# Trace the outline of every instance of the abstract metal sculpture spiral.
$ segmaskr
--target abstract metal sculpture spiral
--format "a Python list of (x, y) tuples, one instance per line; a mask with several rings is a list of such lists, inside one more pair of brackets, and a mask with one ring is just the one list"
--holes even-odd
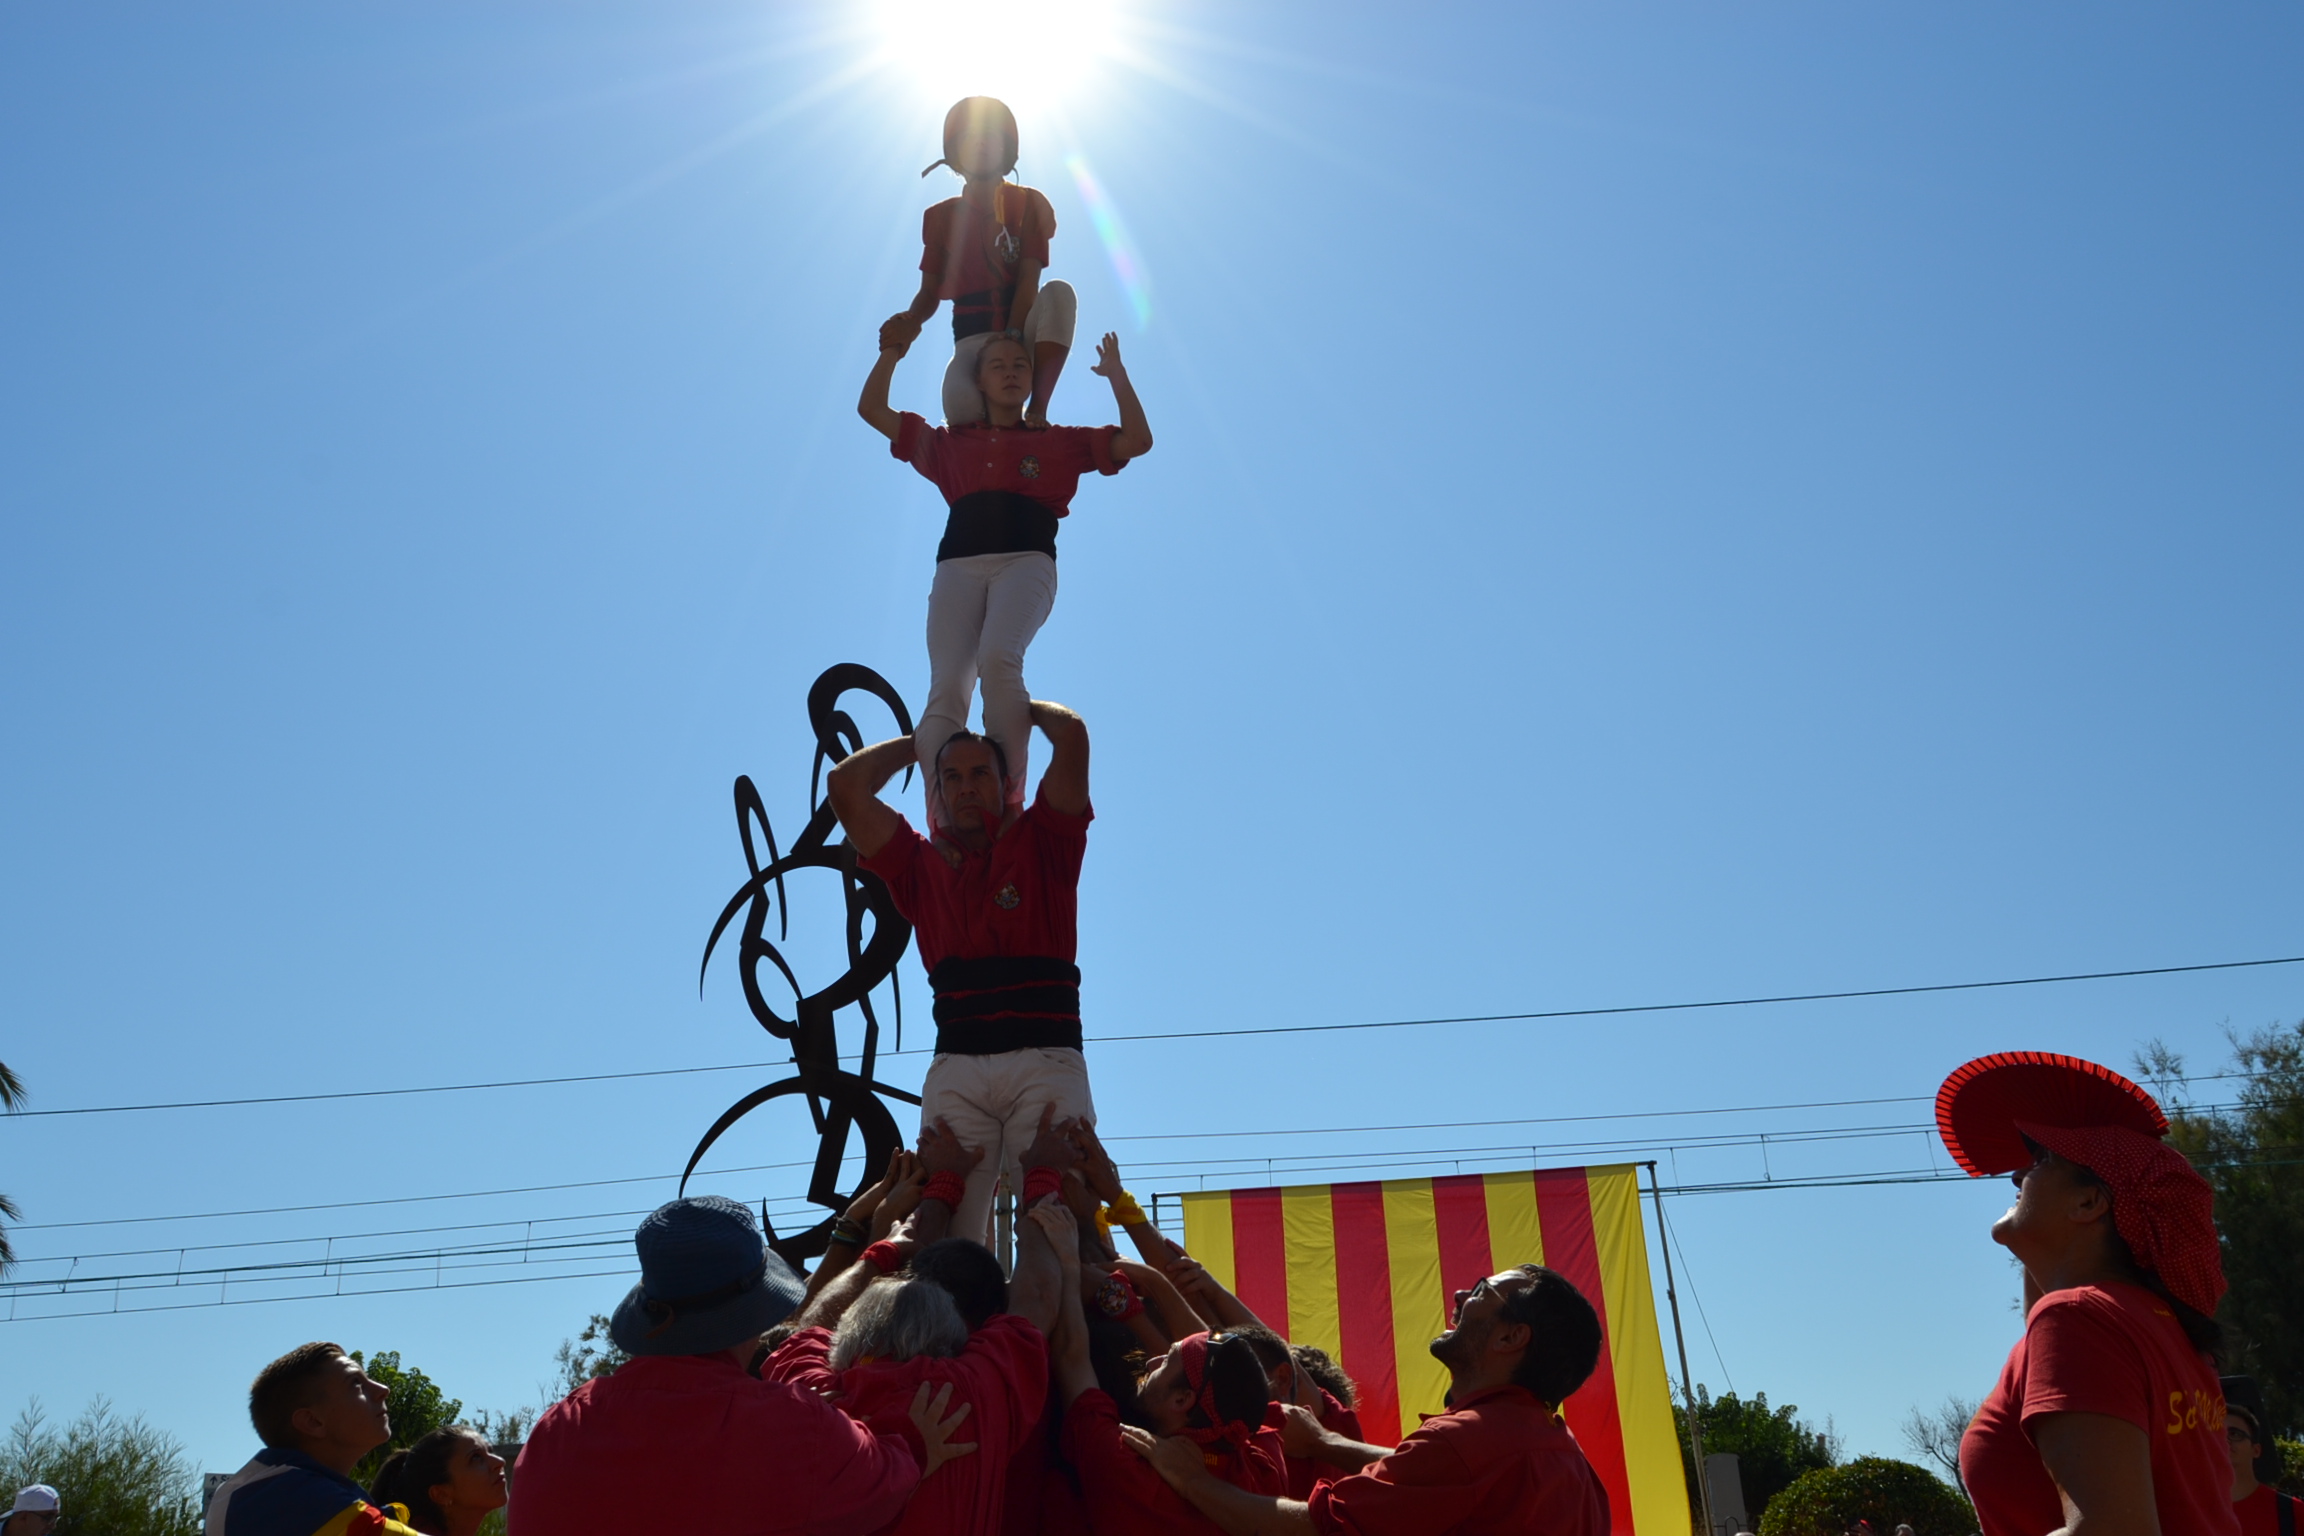
[[(882, 981), (891, 981), (912, 934), (881, 881), (857, 868), (853, 847), (831, 839), (838, 825), (830, 801), (817, 802), (822, 771), (865, 745), (854, 719), (837, 705), (851, 689), (870, 693), (890, 707), (900, 734), (909, 734), (913, 723), (899, 694), (878, 672), (857, 664), (840, 664), (825, 671), (809, 689), (806, 706), (817, 746), (810, 772), (810, 820), (788, 852), (780, 853), (762, 801), (749, 776), (739, 776), (733, 786), (738, 830), (750, 876), (729, 900), (710, 932), (699, 973), (700, 993), (717, 941), (742, 912), (737, 966), (745, 999), (756, 1021), (774, 1037), (791, 1042), (797, 1075), (755, 1090), (727, 1108), (698, 1142), (682, 1175), (681, 1191), (708, 1150), (738, 1119), (773, 1099), (803, 1094), (820, 1138), (807, 1198), (830, 1214), (807, 1231), (781, 1239), (768, 1227), (771, 1247), (794, 1265), (825, 1252), (834, 1218), (855, 1196), (837, 1188), (852, 1129), (863, 1134), (861, 1188), (875, 1178), (902, 1140), (884, 1097), (918, 1106), (918, 1097), (873, 1080), (880, 1033), (871, 995)], [(848, 969), (815, 993), (805, 992), (789, 963), (764, 933), (772, 894), (778, 910), (779, 940), (790, 939), (785, 875), (799, 869), (831, 869), (841, 874)], [(854, 1074), (840, 1068), (837, 1012), (853, 1004), (865, 1024), (860, 1066)], [(780, 1016), (761, 988), (760, 966), (772, 964), (794, 995), (794, 1018)], [(897, 1048), (901, 1048), (901, 995), (898, 983), (894, 995)], [(768, 863), (760, 863), (754, 827), (767, 848)]]

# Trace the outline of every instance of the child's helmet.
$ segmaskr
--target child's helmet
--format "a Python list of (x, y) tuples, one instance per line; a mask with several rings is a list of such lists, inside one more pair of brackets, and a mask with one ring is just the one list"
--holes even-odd
[(941, 165), (948, 165), (966, 138), (997, 132), (1005, 141), (1006, 151), (1002, 174), (1013, 170), (1020, 148), (1020, 137), (1014, 114), (1004, 102), (988, 96), (973, 96), (960, 100), (947, 113), (943, 130), (943, 157), (923, 170), (923, 177)]

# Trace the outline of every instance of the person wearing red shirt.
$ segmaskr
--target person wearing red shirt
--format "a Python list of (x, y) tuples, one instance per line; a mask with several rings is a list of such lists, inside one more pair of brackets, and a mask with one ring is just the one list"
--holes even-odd
[(1012, 111), (994, 97), (970, 97), (954, 105), (944, 121), (942, 158), (922, 172), (923, 178), (942, 164), (964, 178), (962, 193), (926, 209), (922, 229), (921, 285), (911, 304), (882, 324), (882, 346), (908, 347), (944, 300), (951, 299), (955, 347), (941, 389), (946, 422), (954, 426), (986, 419), (986, 403), (977, 383), (978, 353), (991, 336), (1006, 334), (1024, 342), (1033, 376), (1028, 421), (1045, 426), (1047, 406), (1073, 341), (1077, 304), (1073, 288), (1060, 281), (1041, 284), (1057, 222), (1048, 199), (1037, 190), (1006, 182), (1017, 162), (1021, 139)]
[(812, 1392), (755, 1377), (762, 1333), (789, 1314), (802, 1295), (800, 1279), (766, 1245), (747, 1207), (715, 1195), (672, 1201), (645, 1218), (636, 1235), (643, 1277), (610, 1318), (609, 1337), (635, 1358), (582, 1386), (542, 1415), (517, 1459), (507, 1526), (515, 1536), (554, 1536), (595, 1530), (644, 1504), (643, 1523), (652, 1529), (736, 1536), (848, 1536), (894, 1520), (923, 1478), (966, 1449), (955, 1433), (967, 1409), (935, 1404), (924, 1388), (895, 1421), (862, 1425)]
[[(916, 1254), (900, 1237), (866, 1250), (868, 1257), (834, 1279), (800, 1314), (801, 1327), (768, 1357), (762, 1376), (821, 1395), (864, 1423), (895, 1422), (923, 1387), (945, 1388), (971, 1412), (966, 1429), (978, 1450), (924, 1483), (898, 1518), (880, 1529), (903, 1536), (999, 1536), (1006, 1522), (1008, 1469), (1039, 1427), (1049, 1379), (1046, 1335), (1055, 1323), (1061, 1269), (1041, 1226), (1020, 1223), (1016, 1269), (999, 1309), (979, 1318), (964, 1317), (961, 1297), (931, 1274), (962, 1274), (964, 1293), (999, 1286), (999, 1264), (979, 1246), (965, 1256), (975, 1264), (958, 1263), (967, 1240), (950, 1238)], [(1025, 1151), (1029, 1167), (1042, 1168), (1063, 1133), (1050, 1123)], [(908, 1276), (882, 1274), (906, 1259), (917, 1267)]]
[(1050, 762), (1030, 808), (1010, 813), (994, 743), (970, 735), (946, 742), (938, 763), (939, 794), (952, 813), (950, 836), (928, 841), (877, 795), (913, 755), (913, 738), (896, 737), (852, 754), (828, 775), (827, 794), (863, 869), (881, 879), (909, 923), (935, 999), (936, 1051), (923, 1083), (922, 1126), (947, 1129), (985, 1155), (968, 1170), (951, 1231), (978, 1241), (988, 1240), (993, 1187), (1001, 1168), (1021, 1173), (1018, 1157), (1045, 1117), (1092, 1122), (1094, 1111), (1081, 1044), (1075, 895), (1090, 821), (1088, 733), (1078, 715), (1060, 705), (1034, 701), (1030, 715), (1053, 744)]
[(1562, 1274), (1539, 1265), (1524, 1265), (1491, 1276), (1455, 1296), (1455, 1325), (1430, 1347), (1451, 1374), (1450, 1411), (1429, 1418), (1391, 1452), (1336, 1436), (1300, 1406), (1288, 1405), (1287, 1449), (1353, 1469), (1300, 1500), (1255, 1495), (1210, 1476), (1187, 1442), (1128, 1429), (1128, 1441), (1190, 1504), (1229, 1536), (1445, 1536), (1606, 1536), (1611, 1529), (1607, 1493), (1559, 1416), (1559, 1405), (1591, 1375), (1603, 1344), (1595, 1309)]
[(2235, 1536), (2224, 1394), (2211, 1357), (2220, 1337), (2211, 1315), (2225, 1289), (2208, 1185), (2163, 1138), (2168, 1122), (2148, 1093), (2106, 1067), (2053, 1053), (2013, 1052), (1979, 1058), (1953, 1071), (1937, 1095), (1937, 1127), (1948, 1151), (1971, 1175), (2012, 1174), (2018, 1194), (1991, 1232), (2024, 1266), (2026, 1329), (1961, 1441), (1960, 1468), (1984, 1536), (2036, 1536), (2061, 1528), (2096, 1536)]
[(2304, 1502), (2273, 1487), (2283, 1471), (2273, 1435), (2267, 1431), (2262, 1395), (2252, 1377), (2233, 1376), (2222, 1379), (2227, 1405), (2226, 1435), (2232, 1471), (2232, 1498), (2241, 1536), (2297, 1536), (2304, 1518)]
[(902, 346), (883, 348), (859, 399), (859, 415), (890, 440), (891, 453), (937, 486), (949, 508), (929, 598), (926, 639), (930, 663), (929, 691), (915, 735), (933, 829), (948, 821), (936, 795), (935, 759), (945, 742), (965, 728), (972, 693), (982, 681), (984, 731), (1001, 747), (1009, 807), (1022, 806), (1030, 740), (1029, 695), (1023, 675), (1024, 654), (1052, 610), (1057, 590), (1056, 534), (1084, 473), (1113, 474), (1152, 448), (1152, 435), (1112, 333), (1101, 341), (1093, 371), (1111, 382), (1121, 423), (1116, 427), (1053, 427), (1024, 422), (1021, 409), (1030, 386), (1030, 362), (1022, 342), (996, 337), (976, 360), (991, 415), (985, 423), (933, 429), (917, 414), (892, 410), (887, 396)]

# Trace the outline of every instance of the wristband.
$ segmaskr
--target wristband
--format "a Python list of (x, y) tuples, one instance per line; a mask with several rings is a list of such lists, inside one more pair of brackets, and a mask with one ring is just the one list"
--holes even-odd
[(935, 1200), (956, 1209), (962, 1201), (965, 1189), (965, 1180), (961, 1175), (950, 1170), (943, 1170), (929, 1178), (922, 1190), (921, 1200)]
[(1023, 1196), (1024, 1203), (1028, 1206), (1046, 1197), (1059, 1194), (1062, 1187), (1062, 1176), (1055, 1169), (1045, 1166), (1036, 1166), (1027, 1170), (1024, 1177)]
[(1114, 1224), (1125, 1226), (1147, 1225), (1148, 1219), (1133, 1195), (1124, 1190), (1119, 1198), (1107, 1205), (1103, 1213), (1108, 1219), (1107, 1225)]
[(881, 1240), (864, 1249), (861, 1255), (862, 1260), (871, 1264), (884, 1276), (892, 1274), (903, 1266), (904, 1258), (892, 1242)]
[(1125, 1321), (1143, 1312), (1145, 1304), (1130, 1280), (1123, 1274), (1116, 1272), (1099, 1285), (1096, 1298), (1099, 1308), (1105, 1316), (1121, 1321)]
[(831, 1233), (832, 1241), (855, 1247), (863, 1247), (867, 1237), (866, 1227), (843, 1215), (833, 1222)]
[(1099, 1232), (1108, 1236), (1112, 1226), (1112, 1221), (1109, 1208), (1098, 1208), (1094, 1214), (1094, 1220)]

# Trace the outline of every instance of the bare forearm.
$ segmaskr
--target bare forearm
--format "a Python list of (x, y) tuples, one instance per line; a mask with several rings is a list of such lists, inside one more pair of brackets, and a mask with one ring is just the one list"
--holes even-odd
[(1255, 1494), (1210, 1475), (1192, 1479), (1176, 1491), (1230, 1536), (1307, 1536), (1316, 1531), (1307, 1505), (1298, 1501)]
[(800, 1327), (834, 1327), (846, 1311), (879, 1274), (874, 1265), (859, 1262), (847, 1265), (803, 1308), (797, 1320)]
[(858, 413), (867, 423), (892, 441), (896, 438), (901, 422), (899, 414), (890, 407), (889, 398), (894, 370), (904, 354), (901, 348), (884, 347), (867, 377), (858, 402)]
[(1355, 1440), (1330, 1432), (1324, 1432), (1316, 1451), (1316, 1459), (1347, 1471), (1356, 1471), (1391, 1454), (1390, 1450)]
[(1148, 452), (1153, 444), (1153, 438), (1144, 409), (1126, 371), (1116, 370), (1109, 377), (1119, 415), (1120, 430), (1113, 443), (1115, 458), (1133, 458)]

